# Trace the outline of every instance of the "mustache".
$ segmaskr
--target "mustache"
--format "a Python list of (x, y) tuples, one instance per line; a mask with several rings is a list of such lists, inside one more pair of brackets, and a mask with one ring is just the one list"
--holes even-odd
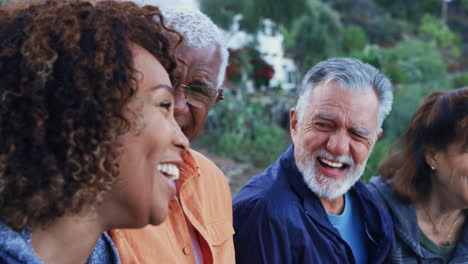
[(312, 154), (313, 163), (318, 157), (322, 157), (326, 159), (331, 160), (337, 161), (341, 163), (347, 164), (351, 168), (355, 166), (355, 163), (351, 156), (345, 155), (337, 156), (328, 151), (324, 149), (320, 149), (316, 151)]

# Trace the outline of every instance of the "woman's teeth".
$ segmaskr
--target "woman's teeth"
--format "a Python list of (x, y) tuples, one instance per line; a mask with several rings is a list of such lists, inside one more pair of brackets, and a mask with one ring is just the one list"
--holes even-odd
[(179, 177), (179, 169), (176, 165), (170, 164), (158, 164), (157, 166), (157, 170), (163, 175), (167, 178), (171, 180), (177, 180)]

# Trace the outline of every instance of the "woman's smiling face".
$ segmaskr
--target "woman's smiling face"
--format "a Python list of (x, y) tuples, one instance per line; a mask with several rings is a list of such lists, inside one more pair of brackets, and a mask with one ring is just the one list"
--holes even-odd
[(174, 118), (173, 109), (174, 100), (173, 91), (168, 74), (158, 60), (146, 50), (139, 46), (133, 44), (132, 49), (134, 60), (134, 66), (137, 73), (137, 90), (135, 95), (131, 100), (124, 115), (133, 125), (132, 129), (119, 137), (118, 141), (121, 146), (119, 160), (120, 173), (116, 187), (112, 192), (112, 196), (118, 201), (115, 205), (119, 213), (118, 226), (131, 227), (141, 227), (149, 224), (158, 225), (167, 217), (169, 201), (175, 196), (176, 191), (174, 181), (178, 176), (178, 168), (182, 161), (181, 155), (188, 147), (188, 141), (181, 131)]

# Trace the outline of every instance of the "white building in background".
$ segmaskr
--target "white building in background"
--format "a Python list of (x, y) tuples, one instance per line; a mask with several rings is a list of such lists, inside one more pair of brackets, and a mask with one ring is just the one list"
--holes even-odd
[(259, 44), (258, 49), (264, 60), (268, 63), (274, 67), (275, 71), (274, 77), (270, 82), (270, 86), (273, 87), (280, 85), (283, 89), (288, 90), (295, 88), (296, 84), (297, 73), (297, 69), (292, 59), (284, 57), (283, 41), (284, 39), (282, 34), (272, 34), (272, 23), (266, 19), (265, 24), (265, 32), (259, 33), (258, 38)]
[[(271, 87), (279, 86), (280, 85), (283, 89), (288, 90), (295, 88), (297, 81), (297, 69), (292, 59), (284, 57), (283, 42), (283, 36), (280, 34), (272, 34), (271, 29), (272, 25), (270, 21), (266, 20), (265, 23), (265, 32), (259, 33), (258, 38), (259, 44), (258, 49), (264, 60), (274, 67), (275, 73), (273, 78), (270, 82)], [(225, 32), (228, 48), (235, 49), (239, 49), (251, 42), (253, 37), (243, 32), (238, 30), (238, 25), (234, 25), (229, 32)], [(175, 7), (200, 8), (197, 0), (138, 0), (142, 2), (155, 3), (162, 6)], [(236, 18), (241, 20), (241, 15)]]

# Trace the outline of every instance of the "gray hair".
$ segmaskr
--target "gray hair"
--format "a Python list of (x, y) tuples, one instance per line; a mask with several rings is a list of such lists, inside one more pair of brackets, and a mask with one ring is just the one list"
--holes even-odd
[(311, 90), (320, 82), (328, 83), (335, 80), (341, 88), (347, 89), (353, 91), (360, 91), (373, 88), (377, 95), (379, 102), (379, 110), (377, 118), (378, 126), (381, 127), (384, 120), (391, 111), (393, 100), (392, 86), (390, 80), (371, 65), (362, 62), (356, 59), (346, 58), (333, 58), (320, 62), (307, 72), (302, 82), (302, 86), (297, 103), (295, 107), (298, 115), (298, 120), (301, 121), (307, 104), (310, 98)]
[[(164, 22), (168, 27), (173, 29), (182, 35), (185, 44), (190, 47), (195, 48), (204, 48), (210, 45), (215, 45), (219, 47), (221, 55), (221, 63), (217, 80), (218, 81), (217, 86), (219, 87), (223, 84), (228, 61), (229, 53), (221, 30), (213, 23), (211, 19), (197, 9), (193, 8), (184, 8), (164, 7), (159, 7), (164, 18)], [(131, 0), (140, 6), (147, 5), (158, 5), (156, 0)]]

